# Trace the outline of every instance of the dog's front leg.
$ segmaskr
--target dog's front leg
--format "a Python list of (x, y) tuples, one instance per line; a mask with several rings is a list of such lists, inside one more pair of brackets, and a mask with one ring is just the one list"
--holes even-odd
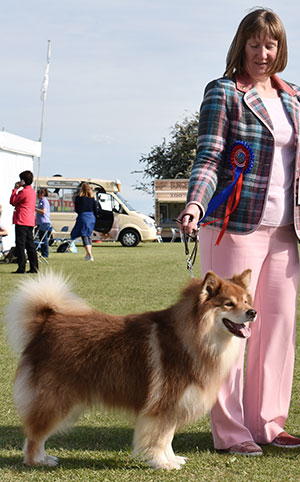
[(141, 414), (140, 414), (137, 419), (133, 443), (133, 456), (138, 456), (145, 460), (153, 469), (165, 469), (169, 470), (174, 469), (180, 469), (181, 465), (185, 463), (185, 459), (182, 457), (176, 457), (172, 448), (172, 442), (174, 435), (176, 424), (168, 420), (164, 417), (157, 417)]

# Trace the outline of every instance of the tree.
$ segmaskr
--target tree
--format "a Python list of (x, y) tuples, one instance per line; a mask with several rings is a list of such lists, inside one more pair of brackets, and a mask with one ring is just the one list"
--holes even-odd
[[(153, 193), (154, 179), (161, 179), (189, 178), (195, 156), (196, 150), (198, 128), (199, 114), (195, 113), (189, 117), (185, 117), (181, 123), (177, 122), (170, 130), (171, 139), (168, 143), (164, 137), (162, 144), (153, 146), (148, 155), (142, 155), (139, 162), (144, 164), (143, 177), (150, 180), (147, 182), (139, 182), (134, 189), (142, 190), (148, 193)], [(142, 171), (134, 171), (136, 173)]]

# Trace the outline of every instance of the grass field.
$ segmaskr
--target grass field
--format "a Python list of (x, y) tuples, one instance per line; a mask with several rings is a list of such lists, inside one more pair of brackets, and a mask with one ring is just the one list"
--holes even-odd
[[(187, 464), (179, 471), (153, 471), (141, 462), (130, 458), (133, 424), (120, 415), (96, 411), (85, 414), (69, 433), (52, 437), (47, 444), (48, 453), (59, 457), (60, 465), (56, 468), (29, 468), (22, 465), (22, 452), (23, 436), (20, 422), (12, 401), (11, 392), (16, 362), (15, 356), (7, 345), (1, 330), (0, 339), (1, 374), (0, 407), (0, 481), (105, 481), (109, 482), (178, 481), (293, 481), (300, 480), (300, 449), (286, 450), (268, 446), (263, 447), (264, 457), (239, 457), (218, 453), (213, 448), (208, 416), (176, 434), (173, 445), (176, 453), (187, 457)], [(100, 310), (118, 314), (164, 308), (174, 302), (180, 290), (190, 279), (186, 266), (183, 245), (179, 243), (146, 244), (133, 248), (124, 248), (117, 244), (102, 244), (93, 248), (95, 263), (84, 262), (84, 252), (80, 246), (77, 254), (54, 252), (50, 254), (50, 269), (68, 274), (74, 282), (74, 290), (91, 305)], [(293, 393), (287, 429), (290, 433), (300, 436), (300, 345), (298, 337)], [(20, 279), (27, 275), (14, 275), (10, 273), (17, 268), (14, 264), (0, 264), (0, 315), (9, 296)], [(194, 271), (196, 276), (200, 276), (199, 259)]]

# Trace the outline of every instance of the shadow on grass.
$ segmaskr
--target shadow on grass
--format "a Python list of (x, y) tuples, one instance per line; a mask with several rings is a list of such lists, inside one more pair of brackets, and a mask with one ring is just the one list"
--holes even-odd
[[(80, 426), (72, 428), (68, 433), (51, 436), (47, 442), (47, 446), (54, 449), (59, 448), (69, 450), (77, 450), (116, 451), (131, 448), (133, 436), (133, 429), (122, 427), (100, 427)], [(190, 433), (179, 433), (174, 436), (173, 446), (176, 451), (192, 452), (196, 450), (200, 451), (209, 450), (214, 450), (210, 432), (198, 432)], [(2, 426), (0, 429), (1, 433), (0, 440), (0, 449), (22, 449), (24, 438), (21, 427), (15, 426)]]
[(0, 456), (0, 469), (12, 469), (16, 472), (22, 472), (24, 475), (24, 471), (29, 472), (47, 473), (51, 471), (57, 471), (58, 469), (69, 470), (83, 469), (92, 470), (114, 470), (118, 469), (123, 470), (146, 470), (150, 469), (147, 465), (131, 458), (129, 453), (124, 455), (116, 454), (110, 456), (95, 454), (95, 457), (80, 456), (76, 457), (75, 455), (70, 457), (59, 456), (58, 465), (54, 467), (42, 466), (27, 466), (23, 464), (23, 458), (15, 456)]
[[(51, 437), (46, 444), (47, 452), (51, 455), (57, 455), (59, 458), (59, 465), (66, 469), (83, 468), (104, 469), (115, 468), (124, 468), (131, 469), (145, 467), (136, 460), (130, 458), (133, 434), (133, 429), (121, 427), (99, 427), (82, 426), (75, 427), (68, 433)], [(176, 453), (187, 456), (191, 453), (213, 450), (213, 446), (210, 432), (196, 432), (194, 433), (180, 433), (175, 435), (173, 446)], [(11, 426), (1, 426), (0, 449), (9, 451), (22, 450), (24, 439), (21, 427)], [(22, 456), (17, 456), (14, 454), (11, 456), (0, 456), (0, 466), (1, 468), (14, 466), (15, 469), (25, 470), (22, 462)], [(89, 456), (82, 456), (83, 451), (91, 451), (96, 453)], [(33, 469), (41, 471), (56, 469), (45, 467), (36, 468)], [(72, 451), (76, 451), (81, 452), (77, 458), (75, 454), (72, 455)], [(71, 452), (71, 457), (66, 457), (65, 451)], [(114, 452), (110, 455), (106, 452)], [(51, 452), (55, 450), (55, 454)]]
[[(119, 427), (100, 427), (80, 426), (73, 429), (67, 434), (53, 436), (47, 443), (47, 452), (51, 455), (56, 455), (59, 459), (59, 466), (66, 470), (82, 469), (103, 470), (115, 469), (130, 470), (148, 470), (148, 465), (130, 457), (133, 432), (131, 428)], [(181, 455), (190, 456), (210, 451), (215, 454), (211, 432), (180, 432), (174, 437), (173, 445), (175, 453)], [(9, 451), (22, 450), (24, 438), (20, 427), (12, 426), (1, 426), (0, 449)], [(282, 460), (300, 458), (300, 449), (289, 451), (269, 446), (263, 446), (264, 456), (278, 459), (278, 455)], [(18, 471), (24, 471), (23, 458), (14, 453), (10, 456), (2, 454), (0, 458), (0, 468), (12, 468)], [(27, 467), (27, 471), (50, 472), (58, 468), (43, 467)], [(231, 456), (225, 453), (216, 452), (224, 456)], [(88, 454), (85, 452), (93, 452)]]

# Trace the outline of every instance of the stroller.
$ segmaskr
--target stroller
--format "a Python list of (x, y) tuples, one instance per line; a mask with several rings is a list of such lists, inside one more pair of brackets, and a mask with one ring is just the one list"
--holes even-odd
[(8, 250), (9, 251), (4, 251), (0, 249), (0, 262), (3, 263), (17, 263), (16, 249), (15, 245)]

